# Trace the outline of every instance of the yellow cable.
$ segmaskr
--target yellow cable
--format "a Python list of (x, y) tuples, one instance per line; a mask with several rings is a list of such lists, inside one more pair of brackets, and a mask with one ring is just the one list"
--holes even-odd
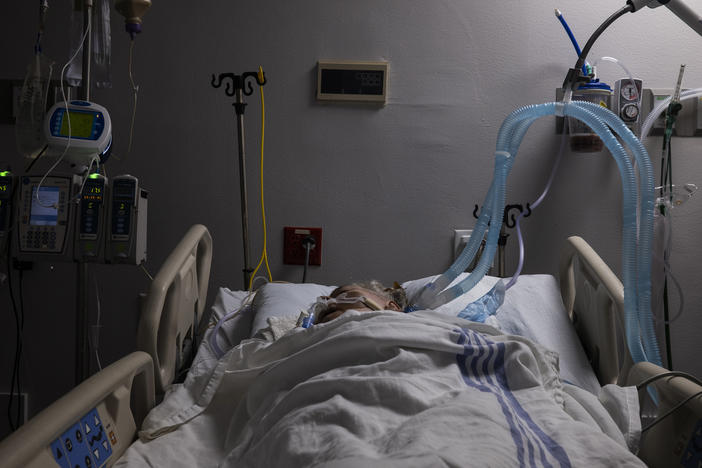
[[(265, 108), (263, 87), (259, 85), (261, 108), (261, 118), (260, 173), (260, 195), (262, 216), (263, 234), (263, 245), (261, 257), (250, 278), (248, 289), (252, 290), (253, 281), (258, 270), (265, 260), (265, 263), (268, 275), (269, 281), (273, 282), (267, 256), (267, 243), (266, 222), (263, 185), (264, 163), (264, 147), (265, 125)], [(259, 82), (263, 82), (263, 72), (262, 67), (259, 66), (258, 74)]]

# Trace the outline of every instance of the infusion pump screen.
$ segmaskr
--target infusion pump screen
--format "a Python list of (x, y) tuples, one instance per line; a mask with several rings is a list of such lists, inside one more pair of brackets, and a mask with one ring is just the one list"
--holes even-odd
[(59, 187), (40, 187), (39, 192), (39, 201), (37, 200), (36, 191), (36, 186), (32, 188), (30, 225), (39, 226), (53, 226), (57, 225), (58, 215), (58, 208), (60, 191)]

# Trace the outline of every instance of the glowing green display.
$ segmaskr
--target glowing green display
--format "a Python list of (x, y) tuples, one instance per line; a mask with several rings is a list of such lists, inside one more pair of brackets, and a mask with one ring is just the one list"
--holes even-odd
[(64, 114), (61, 125), (60, 135), (68, 137), (69, 135), (69, 117), (70, 119), (70, 136), (80, 138), (90, 138), (92, 135), (94, 117), (93, 113), (79, 112), (68, 110), (68, 117)]

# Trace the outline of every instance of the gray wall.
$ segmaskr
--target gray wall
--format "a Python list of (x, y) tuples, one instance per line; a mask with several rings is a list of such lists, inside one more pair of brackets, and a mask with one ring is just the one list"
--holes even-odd
[[(155, 271), (190, 224), (205, 223), (213, 234), (215, 249), (210, 298), (217, 286), (242, 287), (241, 232), (233, 109), (222, 91), (210, 88), (210, 73), (254, 71), (261, 64), (267, 73), (265, 180), (269, 258), (275, 280), (300, 281), (302, 268), (282, 265), (282, 227), (287, 225), (323, 227), (323, 265), (309, 270), (309, 280), (332, 285), (371, 276), (391, 283), (442, 272), (451, 262), (452, 229), (473, 226), (472, 205), (481, 202), (491, 179), (496, 134), (503, 119), (519, 106), (550, 101), (576, 57), (551, 7), (542, 3), (499, 0), (490, 2), (394, 0), (203, 2), (155, 1), (135, 45), (133, 73), (140, 88), (133, 153), (126, 154), (132, 99), (127, 75), (128, 41), (120, 15), (113, 13), (113, 88), (94, 92), (93, 99), (109, 108), (114, 123), (115, 156), (107, 167), (109, 174), (132, 173), (150, 190), (148, 269)], [(619, 275), (620, 271), (620, 181), (616, 166), (608, 154), (568, 154), (546, 201), (524, 225), (527, 245), (526, 273), (556, 273), (559, 247), (567, 236), (577, 234), (586, 238)], [(23, 380), (34, 413), (73, 386), (75, 266), (43, 264), (24, 275), (26, 317)], [(662, 8), (625, 16), (601, 37), (590, 57), (609, 55), (620, 58), (650, 87), (672, 87), (680, 64), (688, 62), (685, 86), (702, 86), (702, 73), (696, 61), (702, 40)], [(677, 368), (702, 375), (697, 336), (702, 299), (698, 270), (702, 254), (696, 242), (702, 202), (695, 200), (676, 211), (673, 267), (686, 293), (686, 312), (673, 326), (673, 350)], [(136, 294), (147, 289), (149, 280), (136, 267), (96, 266), (91, 269), (99, 285), (103, 322), (100, 354), (105, 365), (133, 349), (138, 316)], [(391, 64), (387, 106), (323, 104), (314, 100), (316, 61), (322, 59), (386, 60)], [(544, 186), (559, 143), (551, 118), (536, 122), (525, 140), (509, 180), (508, 203), (533, 201)], [(3, 54), (0, 78), (21, 79), (30, 60), (35, 32), (35, 2), (13, 2), (14, 18), (0, 32)], [(258, 149), (260, 112), (255, 94), (246, 113), (251, 221), (252, 255), (257, 261), (262, 243), (258, 198)], [(581, 43), (621, 2), (567, 0), (559, 4)], [(44, 51), (61, 66), (68, 59), (68, 13), (63, 2), (52, 2)], [(702, 183), (698, 139), (674, 139), (676, 181)], [(15, 333), (5, 286), (1, 291), (0, 390), (8, 389)], [(13, 127), (0, 125), (1, 156), (18, 172), (27, 163), (16, 156)], [(623, 74), (612, 64), (604, 64), (599, 70), (604, 80), (613, 81)], [(509, 244), (508, 270), (515, 268), (516, 243), (514, 235)], [(651, 147), (657, 175), (659, 139), (652, 139)]]

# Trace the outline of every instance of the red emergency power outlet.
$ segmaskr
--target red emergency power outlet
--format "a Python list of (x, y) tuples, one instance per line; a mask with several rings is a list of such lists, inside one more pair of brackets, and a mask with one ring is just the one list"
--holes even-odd
[(307, 236), (312, 236), (315, 241), (315, 246), (310, 250), (309, 265), (321, 265), (322, 239), (322, 228), (316, 227), (286, 227), (284, 229), (284, 241), (283, 264), (304, 265), (305, 263), (306, 250), (303, 241)]

